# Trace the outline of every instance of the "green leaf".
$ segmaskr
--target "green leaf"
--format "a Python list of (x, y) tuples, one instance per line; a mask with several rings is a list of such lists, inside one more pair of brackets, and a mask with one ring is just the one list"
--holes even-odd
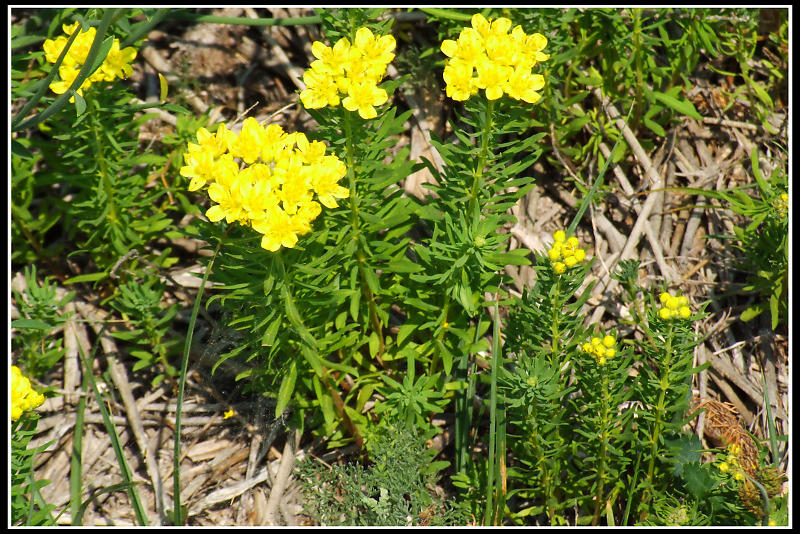
[(397, 339), (397, 345), (402, 345), (406, 338), (414, 332), (419, 328), (419, 324), (409, 321), (406, 322), (406, 323), (399, 327), (396, 339)]
[(282, 414), (289, 402), (294, 391), (297, 374), (297, 367), (296, 360), (293, 360), (290, 366), (289, 371), (284, 377), (281, 383), (277, 396), (276, 417)]
[(648, 118), (643, 119), (643, 124), (659, 136), (664, 137), (666, 136), (666, 132), (662, 126)]
[(685, 465), (683, 471), (683, 477), (686, 483), (686, 488), (698, 501), (702, 501), (708, 494), (712, 490), (717, 486), (717, 483), (707, 470), (709, 469), (704, 469), (698, 462), (692, 462)]
[(375, 358), (378, 352), (380, 345), (380, 341), (376, 331), (371, 331), (368, 342), (369, 344), (369, 352), (371, 357)]
[(142, 338), (143, 333), (144, 335), (144, 330), (140, 329), (134, 329), (136, 330), (110, 332), (110, 335), (115, 338), (125, 341), (135, 342)]
[(271, 346), (274, 344), (281, 322), (278, 317), (270, 323), (265, 332), (262, 338), (261, 343), (262, 346)]
[(91, 282), (104, 279), (108, 274), (105, 272), (95, 272), (76, 276), (68, 279), (63, 282), (64, 285), (83, 282)]
[(687, 436), (682, 436), (676, 439), (670, 440), (665, 440), (667, 446), (673, 453), (672, 459), (674, 463), (674, 467), (673, 471), (676, 476), (682, 476), (684, 465), (692, 462), (696, 463), (701, 460), (701, 455), (702, 445), (699, 439), (695, 434)]
[(770, 108), (770, 109), (774, 107), (773, 101), (763, 86), (756, 82), (751, 81), (751, 87), (754, 91), (756, 95), (764, 104)]
[(19, 319), (11, 322), (11, 327), (15, 329), (27, 329), (46, 330), (50, 330), (53, 326), (43, 321), (34, 319)]
[(166, 78), (160, 73), (158, 73), (159, 80), (160, 86), (160, 102), (163, 103), (166, 101), (168, 93), (168, 87)]
[(698, 120), (702, 120), (702, 116), (697, 111), (693, 104), (689, 101), (684, 99), (682, 100), (658, 91), (653, 91), (650, 93), (652, 97), (669, 107), (682, 114)]
[(84, 113), (86, 109), (86, 103), (84, 98), (80, 94), (76, 93), (74, 95), (74, 102), (76, 110), (76, 116), (80, 117)]
[(16, 139), (11, 139), (11, 154), (24, 159), (31, 159), (34, 157), (29, 150)]
[(751, 306), (746, 309), (740, 314), (740, 318), (743, 322), (747, 322), (758, 316), (766, 310), (767, 306), (765, 303), (758, 303)]

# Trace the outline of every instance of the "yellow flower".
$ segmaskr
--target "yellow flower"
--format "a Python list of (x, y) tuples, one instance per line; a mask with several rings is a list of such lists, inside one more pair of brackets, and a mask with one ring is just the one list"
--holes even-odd
[(473, 72), (473, 66), (465, 61), (457, 61), (455, 60), (448, 63), (444, 69), (443, 78), (446, 84), (446, 95), (456, 101), (464, 101), (477, 91), (477, 87), (472, 76)]
[(133, 70), (130, 64), (137, 56), (137, 51), (132, 47), (127, 47), (121, 50), (119, 39), (114, 39), (110, 50), (100, 69), (104, 74), (104, 81), (112, 81), (116, 78), (125, 79), (131, 75)]
[(336, 200), (349, 197), (350, 191), (337, 183), (348, 173), (345, 165), (333, 154), (326, 155), (326, 145), (319, 141), (311, 141), (302, 133), (287, 134), (279, 125), (273, 124), (264, 127), (251, 117), (243, 122), (241, 134), (236, 135), (222, 124), (214, 135), (202, 128), (197, 131), (197, 143), (189, 143), (184, 157), (186, 164), (179, 173), (190, 179), (189, 190), (194, 192), (210, 182), (207, 193), (214, 204), (206, 210), (206, 217), (212, 222), (224, 221), (251, 227), (263, 235), (261, 244), (266, 250), (277, 251), (281, 246), (293, 247), (301, 235), (311, 232), (311, 224), (322, 211), (322, 206), (333, 208), (338, 206)]
[[(96, 29), (92, 26), (85, 32), (79, 28), (78, 21), (70, 25), (62, 24), (62, 29), (66, 35), (60, 36), (53, 40), (47, 39), (43, 44), (46, 62), (55, 63), (62, 52), (68, 41), (68, 37), (77, 30), (78, 34), (71, 45), (59, 69), (60, 80), (54, 80), (50, 85), (51, 90), (57, 94), (63, 94), (72, 84), (88, 56), (89, 51), (96, 37)], [(125, 79), (133, 73), (130, 63), (136, 58), (137, 52), (132, 46), (121, 49), (119, 39), (114, 38), (111, 48), (100, 67), (86, 79), (76, 92), (83, 97), (83, 91), (87, 90), (94, 82), (111, 81), (117, 78)], [(72, 96), (69, 102), (75, 102)]]
[(492, 100), (499, 99), (503, 94), (503, 85), (507, 83), (508, 78), (513, 71), (508, 67), (487, 59), (480, 62), (476, 65), (477, 74), (476, 85), (479, 89), (485, 89), (487, 99)]
[(571, 268), (579, 263), (584, 261), (586, 257), (585, 250), (578, 248), (579, 242), (577, 238), (572, 236), (567, 239), (565, 231), (560, 230), (553, 233), (554, 243), (547, 252), (550, 262), (557, 274), (562, 274), (567, 268)]
[(615, 350), (616, 340), (614, 336), (606, 334), (601, 338), (596, 336), (581, 345), (581, 349), (585, 352), (593, 356), (599, 365), (605, 365), (609, 360), (615, 356), (617, 351)]
[[(488, 100), (497, 100), (505, 94), (514, 99), (532, 103), (537, 102), (542, 96), (536, 92), (544, 87), (544, 76), (532, 74), (531, 69), (537, 62), (547, 60), (549, 56), (540, 51), (547, 45), (547, 40), (542, 34), (526, 35), (519, 25), (510, 32), (512, 21), (503, 17), (490, 21), (480, 14), (475, 14), (471, 19), (471, 26), (462, 29), (457, 40), (446, 39), (441, 42), (440, 50), (449, 59), (445, 62), (444, 77), (447, 95), (455, 100), (463, 101), (480, 89), (484, 89)], [(472, 69), (477, 69), (477, 77), (472, 77)]]
[(11, 419), (16, 420), (20, 418), (24, 412), (39, 407), (44, 403), (45, 397), (33, 389), (30, 381), (27, 377), (23, 376), (21, 371), (17, 366), (11, 365), (11, 406), (10, 404)]
[(718, 465), (719, 470), (724, 473), (728, 472), (728, 471), (730, 467), (728, 463), (727, 462), (723, 462)]
[(658, 312), (659, 317), (666, 320), (678, 318), (687, 319), (691, 318), (691, 308), (688, 306), (689, 302), (687, 296), (674, 296), (667, 292), (662, 292), (658, 298), (663, 306)]
[(388, 65), (393, 60), (395, 56), (392, 52), (396, 46), (396, 42), (393, 36), (389, 35), (383, 36), (374, 36), (372, 32), (369, 28), (363, 27), (357, 30), (354, 45), (358, 47), (368, 63)]
[(378, 115), (374, 107), (381, 105), (388, 100), (388, 96), (385, 90), (378, 87), (370, 82), (352, 83), (347, 95), (342, 101), (342, 105), (349, 111), (358, 111), (359, 115), (364, 119), (372, 119)]
[(375, 35), (369, 28), (363, 27), (357, 30), (355, 40), (352, 45), (347, 38), (342, 38), (331, 47), (317, 41), (312, 44), (312, 54), (317, 58), (304, 73), (303, 79), (306, 87), (300, 94), (300, 100), (307, 109), (318, 109), (328, 106), (337, 106), (340, 102), (349, 111), (357, 111), (362, 118), (369, 119), (376, 117), (377, 113), (374, 107), (384, 104), (388, 99), (386, 91), (377, 86), (385, 74), (387, 66), (394, 58), (395, 39), (390, 35)]

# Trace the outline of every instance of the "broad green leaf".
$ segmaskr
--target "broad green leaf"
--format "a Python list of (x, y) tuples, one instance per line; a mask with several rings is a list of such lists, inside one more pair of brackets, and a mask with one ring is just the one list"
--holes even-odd
[(284, 377), (278, 390), (276, 409), (276, 417), (280, 416), (284, 411), (290, 400), (294, 391), (297, 374), (297, 364), (295, 359), (290, 365), (289, 372)]
[(24, 159), (31, 159), (34, 157), (29, 150), (16, 139), (11, 139), (11, 154)]
[(650, 129), (659, 136), (664, 137), (666, 136), (666, 132), (662, 126), (655, 122), (647, 118), (643, 119), (643, 124)]
[(18, 329), (30, 329), (45, 330), (49, 330), (53, 327), (51, 325), (43, 321), (34, 319), (20, 319), (11, 321), (11, 328)]
[(272, 320), (265, 332), (262, 338), (261, 343), (262, 346), (272, 346), (276, 339), (281, 322), (278, 317), (277, 319)]
[(747, 322), (758, 316), (766, 310), (767, 306), (764, 302), (758, 303), (751, 306), (746, 309), (740, 314), (740, 318), (743, 322)]
[(704, 469), (698, 462), (693, 462), (685, 465), (683, 469), (683, 477), (686, 483), (686, 488), (698, 501), (702, 501), (708, 494), (712, 490), (717, 486), (717, 483), (707, 470), (709, 469)]
[(82, 282), (91, 282), (103, 279), (107, 276), (107, 272), (95, 272), (76, 276), (68, 279), (63, 282), (65, 285)]
[(652, 97), (669, 107), (682, 114), (698, 120), (702, 120), (702, 116), (697, 111), (693, 104), (689, 101), (684, 99), (679, 99), (662, 92), (656, 91), (651, 92)]
[(168, 92), (168, 86), (166, 78), (160, 73), (158, 73), (160, 88), (160, 102), (165, 103), (167, 98)]

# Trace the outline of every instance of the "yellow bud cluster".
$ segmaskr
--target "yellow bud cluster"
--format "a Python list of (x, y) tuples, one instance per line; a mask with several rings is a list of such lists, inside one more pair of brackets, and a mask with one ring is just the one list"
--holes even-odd
[(339, 185), (338, 181), (346, 175), (346, 166), (334, 155), (326, 155), (326, 145), (319, 141), (309, 141), (303, 133), (286, 134), (278, 124), (262, 127), (255, 118), (249, 117), (243, 123), (241, 133), (237, 134), (221, 123), (215, 135), (200, 127), (197, 133), (197, 143), (190, 143), (184, 157), (186, 165), (180, 169), (180, 175), (190, 178), (189, 191), (198, 190), (209, 181), (208, 195), (216, 203), (205, 214), (214, 223), (224, 218), (228, 223), (236, 222), (251, 227), (263, 235), (261, 243), (262, 248), (275, 252), (282, 246), (292, 249), (297, 241), (297, 236), (311, 232), (311, 223), (321, 212), (320, 203), (328, 208), (337, 208), (336, 199), (348, 198), (350, 193), (348, 189)]
[(547, 38), (538, 33), (527, 35), (519, 24), (511, 30), (512, 23), (509, 19), (502, 17), (490, 21), (480, 14), (474, 14), (471, 20), (471, 26), (462, 29), (457, 40), (443, 40), (440, 50), (449, 58), (446, 62), (443, 75), (447, 96), (455, 100), (464, 101), (481, 89), (485, 90), (486, 97), (490, 100), (495, 100), (505, 94), (514, 99), (533, 104), (542, 97), (537, 91), (543, 88), (545, 81), (543, 75), (531, 73), (536, 63), (548, 60), (550, 55), (541, 52), (547, 45)]
[(666, 292), (660, 294), (660, 302), (662, 303), (663, 307), (658, 310), (659, 317), (666, 320), (677, 318), (688, 319), (691, 315), (691, 311), (688, 305), (689, 303), (688, 298), (684, 296), (673, 296)]
[[(62, 28), (65, 34), (58, 37), (54, 40), (50, 39), (45, 40), (43, 47), (46, 60), (50, 63), (55, 63), (66, 45), (70, 36), (77, 30), (78, 35), (70, 47), (58, 70), (60, 79), (52, 82), (49, 87), (55, 94), (62, 94), (67, 91), (74, 81), (86, 60), (90, 49), (96, 36), (96, 29), (92, 26), (85, 32), (79, 29), (79, 21), (70, 25), (64, 24)], [(87, 78), (76, 92), (80, 95), (94, 83), (104, 81), (112, 81), (117, 78), (124, 79), (132, 74), (132, 68), (130, 64), (137, 56), (137, 51), (132, 47), (120, 48), (120, 42), (118, 38), (114, 38), (110, 51), (99, 68)], [(74, 102), (74, 95), (69, 101)]]
[(393, 36), (374, 35), (369, 28), (363, 27), (356, 32), (353, 44), (346, 38), (339, 39), (332, 48), (318, 41), (312, 42), (312, 53), (316, 59), (305, 72), (303, 78), (306, 87), (300, 94), (300, 98), (305, 108), (314, 109), (339, 105), (341, 98), (341, 104), (349, 111), (357, 111), (363, 119), (371, 119), (377, 116), (376, 106), (382, 105), (389, 99), (385, 90), (377, 86), (385, 75), (388, 65), (394, 58), (395, 40)]
[(584, 352), (593, 356), (599, 365), (605, 365), (609, 359), (613, 358), (617, 354), (616, 345), (616, 339), (610, 335), (605, 335), (602, 339), (598, 337), (592, 337), (591, 340), (583, 344), (581, 348)]
[(739, 458), (741, 451), (741, 446), (733, 442), (728, 448), (726, 460), (717, 465), (718, 469), (723, 473), (731, 473), (736, 481), (743, 481), (745, 477), (744, 471), (740, 463)]
[(789, 198), (787, 193), (783, 193), (773, 201), (773, 206), (781, 219), (785, 218), (788, 211), (788, 200)]
[(584, 249), (579, 248), (579, 242), (576, 236), (571, 237), (567, 239), (565, 232), (559, 230), (554, 233), (554, 244), (548, 251), (548, 255), (554, 270), (557, 274), (561, 274), (565, 272), (567, 268), (573, 267), (587, 258)]
[(21, 371), (17, 366), (11, 365), (11, 419), (16, 420), (20, 418), (25, 411), (39, 407), (44, 403), (45, 397), (33, 389), (30, 381), (27, 377), (23, 376)]

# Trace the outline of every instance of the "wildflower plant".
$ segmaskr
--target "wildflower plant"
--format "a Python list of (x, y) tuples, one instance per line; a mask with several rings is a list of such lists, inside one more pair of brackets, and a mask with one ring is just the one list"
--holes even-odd
[(345, 37), (340, 38), (331, 48), (318, 40), (312, 44), (312, 53), (317, 59), (311, 63), (303, 78), (306, 88), (300, 94), (300, 98), (306, 108), (315, 109), (342, 104), (347, 111), (357, 111), (362, 119), (374, 119), (377, 115), (376, 107), (385, 104), (389, 98), (386, 90), (378, 86), (385, 74), (388, 65), (394, 58), (395, 38), (391, 35), (376, 35), (367, 27), (360, 27), (356, 33), (353, 43)]
[(45, 400), (44, 396), (33, 389), (30, 380), (24, 376), (17, 366), (11, 365), (11, 400), (10, 413), (12, 421), (16, 421), (27, 411), (39, 407)]
[[(54, 39), (46, 39), (43, 46), (47, 62), (54, 64), (54, 68), (58, 68), (59, 80), (51, 82), (50, 89), (57, 94), (63, 94), (72, 86), (86, 60), (97, 33), (96, 27), (90, 27), (85, 32), (80, 27), (81, 23), (77, 21), (71, 24), (62, 24), (64, 34)], [(125, 79), (131, 75), (132, 71), (131, 62), (136, 58), (137, 52), (135, 48), (131, 47), (120, 48), (120, 41), (117, 37), (110, 41), (110, 47), (100, 67), (91, 74), (76, 90), (76, 94), (83, 98), (85, 91), (89, 89), (93, 83), (104, 82), (111, 82), (118, 78)], [(75, 102), (75, 95), (71, 95), (70, 102)], [(76, 33), (74, 40), (69, 38)]]
[[(169, 254), (145, 253), (144, 246), (161, 235), (175, 236), (168, 213), (173, 209), (169, 201), (174, 199), (164, 187), (147, 187), (155, 178), (153, 168), (163, 171), (168, 158), (139, 150), (138, 128), (151, 117), (141, 112), (161, 103), (133, 104), (134, 95), (124, 82), (131, 74), (142, 34), (155, 22), (147, 17), (131, 25), (118, 9), (89, 10), (86, 16), (69, 16), (75, 22), (65, 23), (66, 13), (54, 19), (50, 31), (64, 31), (63, 35), (50, 35), (31, 57), (39, 63), (41, 73), (30, 82), (15, 88), (14, 93), (29, 99), (12, 120), (12, 130), (15, 134), (14, 168), (18, 170), (12, 182), (13, 236), (34, 250), (42, 250), (43, 229), (55, 227), (54, 213), (58, 212), (66, 239), (78, 243), (78, 250), (69, 252), (85, 254), (94, 264), (73, 278), (73, 282), (96, 282), (107, 278), (118, 258), (136, 248), (146, 259), (160, 266), (169, 261)], [(30, 196), (33, 191), (51, 199), (38, 210), (31, 210)], [(58, 249), (51, 249), (45, 259), (58, 258)], [(173, 111), (184, 112), (179, 106), (164, 105)], [(53, 100), (48, 95), (48, 89), (59, 96)], [(36, 109), (39, 104), (47, 104), (45, 109)], [(29, 231), (43, 224), (41, 231)], [(14, 73), (19, 79), (25, 73)], [(69, 203), (62, 199), (71, 195)]]
[(171, 358), (176, 355), (180, 338), (175, 337), (171, 338), (167, 335), (178, 309), (177, 302), (165, 308), (163, 304), (165, 286), (163, 282), (129, 280), (119, 286), (119, 292), (110, 303), (111, 307), (119, 311), (125, 321), (129, 323), (129, 328), (118, 330), (110, 334), (116, 338), (133, 343), (136, 347), (130, 350), (130, 354), (138, 360), (132, 367), (133, 372), (158, 366), (158, 370), (151, 383), (154, 388), (166, 378), (175, 386), (175, 381), (178, 371)]
[[(770, 176), (766, 177), (760, 167), (758, 151), (755, 147), (751, 153), (751, 172), (755, 183), (746, 186), (724, 190), (703, 192), (708, 196), (721, 200), (724, 208), (728, 208), (738, 215), (744, 217), (743, 222), (732, 225), (733, 235), (728, 234), (709, 236), (718, 239), (731, 240), (742, 256), (737, 266), (748, 273), (748, 279), (742, 290), (760, 297), (758, 301), (746, 308), (740, 315), (741, 320), (749, 321), (770, 310), (770, 325), (773, 330), (785, 325), (788, 318), (788, 266), (789, 194), (786, 167), (784, 162), (777, 161)], [(683, 188), (683, 191), (697, 193), (699, 189)], [(748, 194), (749, 189), (755, 189), (757, 194)]]
[(20, 356), (20, 363), (35, 377), (41, 377), (61, 360), (65, 353), (61, 339), (52, 336), (53, 332), (67, 321), (67, 317), (63, 310), (65, 305), (73, 298), (74, 294), (69, 293), (59, 299), (55, 285), (51, 280), (45, 279), (41, 284), (37, 277), (36, 265), (25, 269), (25, 289), (22, 293), (12, 287), (12, 293), (20, 318), (13, 320), (11, 325), (15, 332), (11, 342), (12, 347)]
[[(627, 289), (633, 324), (626, 324), (639, 339), (621, 339), (620, 333), (582, 324), (592, 285), (586, 283), (590, 262), (566, 268), (564, 245), (569, 258), (581, 247), (564, 232), (557, 232), (548, 253), (537, 253), (536, 282), (523, 294), (520, 305), (512, 309), (506, 328), (505, 362), (497, 385), (506, 411), (507, 439), (515, 461), (507, 470), (509, 488), (505, 497), (512, 522), (524, 524), (532, 517), (542, 518), (552, 524), (564, 524), (566, 509), (578, 509), (575, 524), (629, 524), (630, 520), (647, 523), (651, 513), (664, 514), (664, 498), (671, 479), (682, 484), (676, 465), (683, 461), (675, 446), (685, 440), (681, 430), (688, 417), (690, 377), (701, 369), (692, 366), (694, 347), (699, 341), (691, 325), (699, 316), (687, 298), (664, 291), (658, 302), (637, 284), (638, 270), (635, 264), (623, 263), (614, 275)], [(701, 507), (691, 515), (700, 523), (709, 511)]]
[[(423, 8), (440, 32), (409, 74), (395, 55), (417, 56), (418, 43), (409, 43), (384, 9), (319, 10), (322, 33), (314, 42), (295, 105), (314, 120), (307, 132), (253, 117), (216, 124), (169, 103), (137, 103), (130, 86), (143, 36), (170, 10), (56, 10), (43, 35), (12, 35), (12, 48), (28, 47), (30, 54), (12, 54), (12, 103), (20, 103), (12, 120), (12, 263), (46, 263), (65, 283), (93, 283), (121, 320), (111, 335), (129, 344), (135, 372), (156, 366), (154, 382), (178, 380), (173, 486), (180, 489), (181, 399), (199, 306), (221, 314), (217, 328), (234, 340), (218, 359), (241, 358), (247, 364), (237, 379), (274, 402), (270, 414), (311, 433), (332, 448), (354, 442), (372, 466), (305, 470), (306, 490), (337, 490), (345, 500), (322, 499), (312, 515), (327, 523), (421, 525), (468, 521), (461, 507), (447, 507), (426, 488), (450, 461), (436, 461), (426, 442), (445, 432), (441, 421), (454, 419), (451, 480), (472, 520), (483, 524), (690, 525), (775, 519), (781, 482), (776, 466), (750, 465), (741, 450), (719, 452), (716, 464), (702, 463), (699, 440), (685, 434), (696, 345), (704, 303), (666, 280), (656, 289), (640, 285), (637, 261), (621, 261), (612, 276), (621, 284), (629, 318), (598, 324), (584, 323), (594, 304), (590, 244), (581, 244), (579, 222), (601, 185), (608, 160), (621, 161), (626, 149), (617, 122), (606, 122), (593, 88), (632, 111), (626, 121), (649, 149), (678, 115), (700, 116), (684, 95), (692, 86), (685, 68), (722, 51), (717, 34), (724, 21), (699, 10), (665, 18), (655, 10), (531, 10), (483, 8), (479, 13)], [(745, 289), (768, 296), (773, 329), (786, 314), (789, 200), (784, 167), (764, 178), (756, 152), (751, 156), (759, 198), (739, 190), (716, 193), (751, 224), (734, 230), (752, 277)], [(590, 190), (569, 167), (584, 201), (570, 227), (555, 232), (546, 251), (509, 250), (514, 205), (535, 185), (529, 168), (543, 156), (585, 165), (608, 137), (618, 141)], [(27, 270), (28, 290), (13, 295), (21, 317), (13, 322), (12, 348), (31, 377), (41, 377), (65, 352), (51, 332), (65, 321), (62, 299)], [(41, 396), (12, 368), (12, 516), (16, 525), (53, 522), (32, 475), (34, 451), (27, 450)], [(451, 120), (441, 137), (432, 134), (431, 145), (442, 159), (412, 163), (409, 146), (398, 146), (414, 110), (399, 111), (393, 93), (434, 61)], [(185, 340), (169, 336), (179, 305), (164, 305), (167, 286), (155, 272), (178, 261), (162, 242), (187, 234), (212, 246)], [(139, 524), (148, 521), (92, 375), (84, 374), (97, 396)], [(143, 147), (140, 130), (153, 106), (177, 113), (176, 128)], [(531, 264), (537, 278), (519, 297), (511, 292), (506, 266)], [(745, 69), (748, 94), (766, 107), (782, 75), (777, 70), (763, 88)], [(433, 175), (421, 198), (406, 194), (402, 180), (425, 168)], [(741, 46), (734, 57), (750, 60), (749, 35), (730, 34), (726, 46)], [(176, 490), (173, 509), (160, 516), (184, 525), (187, 510)], [(179, 234), (176, 218), (188, 213), (197, 217)], [(763, 301), (742, 314), (746, 321), (768, 308)], [(79, 492), (72, 499), (73, 522), (81, 523)], [(172, 359), (184, 340), (182, 368)], [(786, 25), (769, 39), (781, 45)]]
[[(511, 520), (543, 514), (551, 524), (558, 524), (563, 508), (573, 506), (580, 500), (578, 495), (564, 493), (573, 482), (565, 479), (575, 443), (581, 442), (573, 424), (575, 406), (569, 404), (569, 397), (577, 388), (570, 378), (579, 356), (587, 357), (582, 348), (591, 331), (583, 324), (582, 308), (589, 297), (592, 283), (581, 289), (591, 264), (587, 261), (567, 269), (562, 261), (560, 247), (568, 242), (565, 231), (558, 231), (554, 236), (554, 244), (547, 254), (535, 252), (537, 281), (531, 288), (526, 288), (519, 305), (512, 310), (507, 324), (505, 352), (514, 357), (503, 369), (497, 386), (507, 407), (509, 443), (515, 457), (521, 459), (519, 465), (509, 470), (509, 480), (514, 482), (507, 498), (529, 503), (512, 513)], [(609, 403), (608, 392), (604, 397), (599, 384), (592, 384), (591, 391), (593, 409), (601, 402)], [(604, 368), (599, 370), (595, 359), (590, 368), (591, 375), (595, 380), (607, 373)], [(607, 471), (599, 469), (597, 488), (602, 492)], [(585, 491), (586, 495), (595, 496), (597, 492)], [(604, 421), (606, 431), (612, 422)], [(597, 433), (591, 432), (595, 444)]]
[(539, 62), (549, 60), (549, 55), (543, 52), (548, 40), (540, 33), (527, 35), (520, 24), (511, 29), (512, 21), (502, 16), (489, 22), (482, 14), (478, 13), (471, 17), (471, 26), (462, 29), (457, 40), (445, 39), (441, 45), (441, 51), (449, 58), (445, 64), (443, 77), (446, 84), (446, 96), (458, 101), (464, 101), (482, 89), (488, 100), (496, 100), (505, 94), (514, 99), (534, 105), (541, 97), (540, 90), (545, 86), (545, 78), (540, 74), (533, 74), (532, 69)]
[[(329, 46), (319, 41), (312, 45), (315, 57), (305, 74), (308, 91), (300, 93), (300, 101), (320, 126), (315, 132), (285, 134), (279, 125), (259, 126), (254, 119), (245, 119), (238, 137), (222, 126), (215, 134), (198, 131), (197, 142), (189, 145), (182, 174), (191, 180), (189, 188), (195, 190), (209, 181), (208, 194), (215, 204), (205, 212), (209, 220), (227, 223), (218, 230), (205, 229), (206, 235), (224, 238), (224, 250), (214, 280), (224, 284), (213, 298), (238, 317), (230, 326), (250, 333), (243, 344), (222, 355), (222, 360), (241, 353), (259, 365), (239, 378), (249, 377), (252, 387), (275, 396), (277, 414), (291, 405), (301, 419), (309, 413), (311, 427), (330, 437), (333, 445), (347, 439), (362, 442), (367, 423), (362, 409), (377, 387), (385, 384), (378, 369), (388, 372), (396, 365), (386, 333), (390, 307), (404, 291), (401, 275), (415, 268), (405, 256), (408, 239), (403, 237), (413, 223), (414, 203), (403, 197), (398, 182), (413, 171), (405, 149), (387, 161), (386, 157), (410, 112), (398, 115), (396, 109), (386, 104), (397, 81), (380, 83), (393, 53), (387, 23), (353, 28)], [(362, 17), (361, 10), (349, 10), (326, 20), (334, 36)], [(326, 77), (341, 91), (336, 98), (322, 99), (323, 86), (314, 84)], [(262, 233), (260, 249), (252, 249), (252, 229)]]
[(36, 431), (39, 416), (33, 411), (44, 403), (45, 397), (33, 387), (30, 379), (15, 365), (10, 366), (10, 423), (11, 427), (10, 474), (10, 524), (15, 525), (54, 525), (55, 522), (51, 514), (55, 506), (44, 501), (40, 493), (42, 487), (49, 484), (49, 480), (34, 480), (34, 457), (48, 448), (52, 443), (46, 443), (30, 450), (28, 446)]

